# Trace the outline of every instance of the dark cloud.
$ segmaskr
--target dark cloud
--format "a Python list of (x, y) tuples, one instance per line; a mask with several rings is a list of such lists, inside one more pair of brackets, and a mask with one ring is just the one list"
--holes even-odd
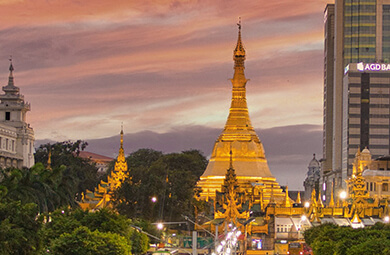
[[(258, 134), (264, 146), (266, 154), (271, 171), (281, 185), (289, 185), (291, 189), (298, 189), (302, 190), (302, 184), (306, 174), (308, 165), (312, 157), (313, 153), (317, 153), (317, 159), (321, 158), (320, 153), (322, 150), (321, 144), (322, 138), (322, 133), (321, 126), (311, 125), (297, 125), (295, 126), (289, 126), (258, 130)], [(196, 149), (202, 151), (208, 158), (211, 153), (214, 143), (222, 129), (211, 128), (203, 126), (184, 126), (166, 133), (160, 133), (146, 131), (124, 135), (124, 145), (125, 153), (129, 154), (141, 148), (149, 148), (167, 153), (178, 152), (191, 149)], [(119, 135), (101, 139), (86, 140), (89, 144), (86, 150), (96, 153), (112, 157), (116, 157), (119, 149)], [(49, 142), (47, 140), (37, 140), (36, 145)]]

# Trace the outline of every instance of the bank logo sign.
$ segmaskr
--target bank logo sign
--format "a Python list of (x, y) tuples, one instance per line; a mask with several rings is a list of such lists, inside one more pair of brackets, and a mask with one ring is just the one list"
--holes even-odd
[(362, 72), (367, 71), (389, 71), (390, 69), (390, 64), (385, 64), (373, 63), (365, 64), (362, 62), (358, 63), (357, 64), (357, 70)]

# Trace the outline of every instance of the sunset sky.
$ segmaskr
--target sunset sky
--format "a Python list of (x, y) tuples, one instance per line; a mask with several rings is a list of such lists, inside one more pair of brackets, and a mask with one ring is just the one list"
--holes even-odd
[[(232, 56), (237, 38), (237, 26), (238, 16), (242, 18), (242, 39), (247, 53), (246, 68), (248, 105), (252, 123), (265, 147), (273, 150), (272, 140), (266, 144), (261, 131), (294, 130), (301, 126), (308, 132), (322, 133), (323, 53), (323, 13), (327, 0), (239, 0), (138, 1), (130, 0), (0, 0), (0, 76), (3, 86), (7, 84), (9, 56), (13, 57), (15, 83), (32, 107), (27, 119), (35, 131), (36, 140), (48, 139), (56, 141), (71, 139), (100, 139), (117, 135), (122, 121), (126, 134), (136, 134), (149, 131), (159, 134), (174, 133), (179, 130), (208, 129), (222, 130), (227, 117), (231, 95), (231, 84), (229, 80), (233, 75), (233, 63)], [(312, 153), (322, 154), (320, 143), (316, 148), (311, 149)], [(305, 157), (305, 168), (312, 157), (311, 153)], [(294, 145), (291, 150), (286, 156), (294, 155)], [(212, 147), (215, 137), (206, 147)]]

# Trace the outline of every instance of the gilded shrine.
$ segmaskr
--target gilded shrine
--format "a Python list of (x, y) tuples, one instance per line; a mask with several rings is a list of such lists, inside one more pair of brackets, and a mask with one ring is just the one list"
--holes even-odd
[(123, 128), (120, 134), (121, 136), (119, 153), (117, 158), (115, 164), (114, 170), (107, 176), (107, 181), (101, 181), (93, 192), (88, 190), (83, 195), (82, 200), (79, 204), (82, 209), (87, 209), (94, 210), (106, 207), (111, 207), (111, 197), (114, 190), (118, 188), (122, 183), (129, 175), (128, 167), (124, 152), (123, 145)]

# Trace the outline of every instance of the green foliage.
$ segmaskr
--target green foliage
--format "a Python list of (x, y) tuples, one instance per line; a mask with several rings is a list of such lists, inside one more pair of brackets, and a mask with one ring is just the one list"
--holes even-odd
[(314, 254), (323, 255), (346, 255), (369, 254), (390, 254), (390, 241), (388, 238), (390, 235), (390, 226), (378, 223), (371, 227), (355, 229), (348, 227), (341, 227), (330, 224), (325, 224), (306, 230), (304, 234), (306, 243), (310, 245)]
[(36, 150), (35, 157), (35, 162), (47, 165), (50, 150), (51, 154), (51, 165), (52, 169), (64, 167), (66, 168), (62, 171), (62, 182), (59, 188), (73, 193), (71, 197), (74, 202), (74, 197), (81, 198), (81, 193), (85, 191), (86, 189), (93, 190), (99, 181), (96, 165), (88, 160), (78, 157), (79, 153), (86, 148), (88, 144), (83, 141), (79, 140), (75, 142), (68, 141), (55, 143), (56, 144), (46, 144), (42, 145)]
[(64, 233), (58, 238), (54, 240), (50, 248), (48, 249), (49, 253), (59, 255), (87, 255), (91, 254), (96, 255), (112, 255), (131, 254), (131, 247), (124, 237), (118, 234), (109, 232), (103, 233), (96, 230), (92, 232), (86, 227), (83, 226), (76, 229), (71, 233)]
[(37, 216), (37, 212), (38, 212), (36, 204), (31, 203), (23, 204), (19, 201), (12, 201), (8, 202), (3, 200), (0, 203), (0, 254), (38, 254), (38, 252), (41, 247), (41, 240), (37, 233), (41, 227), (42, 223), (42, 218)]
[[(142, 149), (133, 153), (127, 158), (130, 170), (130, 178), (114, 193), (114, 203), (117, 210), (121, 213), (133, 218), (141, 218), (153, 221), (159, 220), (170, 221), (181, 218), (181, 214), (188, 215), (193, 215), (194, 211), (194, 204), (195, 186), (207, 164), (207, 160), (198, 150), (185, 151), (181, 153), (175, 153), (163, 155), (162, 153), (148, 149)], [(150, 198), (157, 197), (157, 202), (153, 203)]]
[[(148, 249), (149, 240), (146, 235), (138, 232), (133, 226), (134, 223), (129, 219), (114, 212), (108, 209), (104, 209), (94, 212), (89, 212), (79, 209), (75, 210), (57, 210), (50, 215), (50, 221), (45, 225), (40, 234), (44, 239), (46, 248), (53, 252), (77, 252), (72, 254), (90, 254), (88, 253), (76, 253), (79, 252), (88, 252), (98, 246), (100, 250), (105, 250), (100, 243), (101, 237), (96, 239), (95, 233), (106, 234), (115, 234), (121, 237), (121, 242), (130, 250), (136, 254), (144, 254)], [(65, 237), (71, 239), (73, 243), (86, 242), (96, 242), (83, 250), (71, 250), (71, 242), (64, 239)], [(74, 233), (85, 228), (89, 231), (85, 236), (81, 236), (79, 241)], [(108, 254), (123, 254), (119, 248), (113, 248), (120, 253), (106, 253)], [(108, 241), (107, 246), (111, 245)], [(66, 254), (64, 253), (54, 253), (57, 254)], [(134, 243), (134, 240), (138, 242), (140, 243)], [(106, 254), (104, 253), (97, 253), (100, 254)]]
[(4, 199), (20, 201), (24, 204), (29, 203), (33, 203), (37, 204), (39, 213), (52, 211), (61, 206), (75, 206), (74, 193), (71, 185), (75, 183), (74, 178), (64, 178), (63, 174), (65, 170), (64, 166), (54, 168), (51, 170), (46, 169), (41, 163), (38, 163), (30, 169), (15, 169), (11, 168), (0, 171), (3, 177), (0, 183), (1, 197)]

